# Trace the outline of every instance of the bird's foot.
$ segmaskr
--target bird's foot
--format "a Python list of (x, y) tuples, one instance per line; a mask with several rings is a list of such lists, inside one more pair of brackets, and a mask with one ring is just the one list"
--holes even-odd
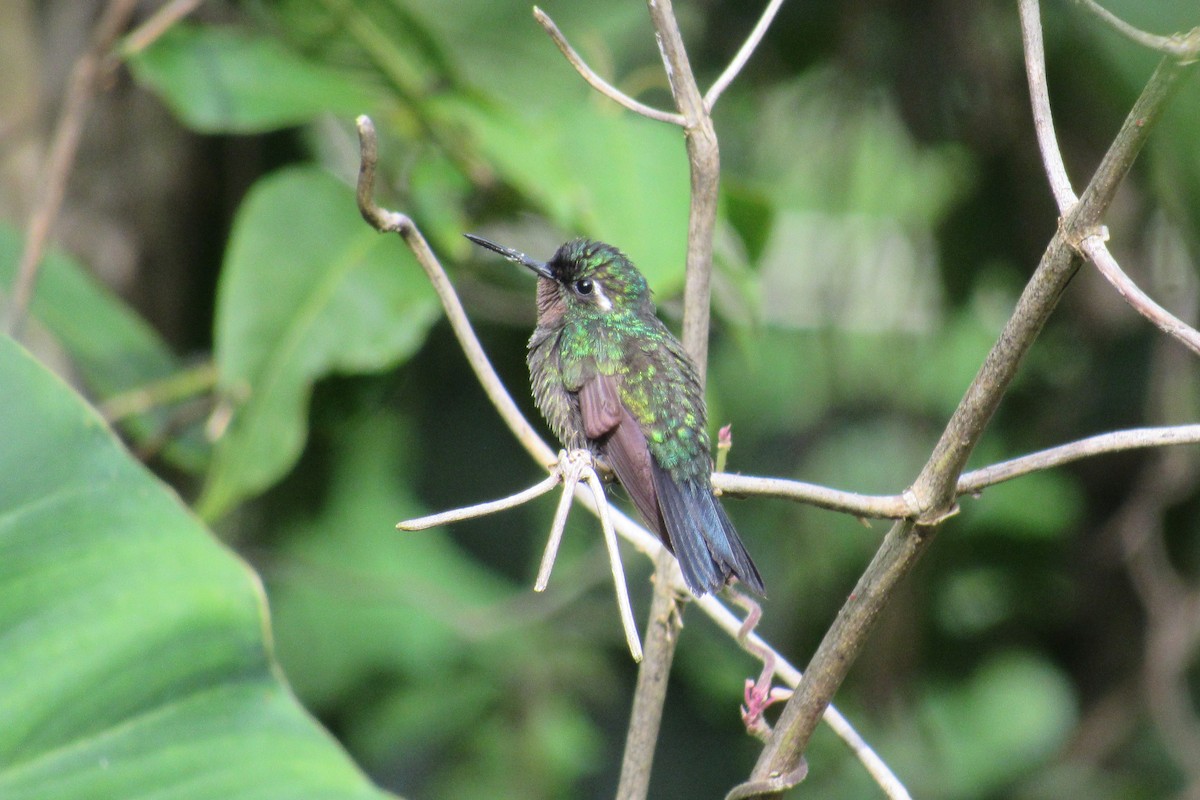
[(772, 729), (763, 716), (763, 712), (774, 703), (787, 700), (792, 696), (793, 690), (783, 687), (772, 687), (768, 676), (766, 680), (755, 681), (749, 678), (745, 680), (744, 703), (741, 707), (741, 716), (748, 733), (764, 741), (769, 737)]
[(586, 477), (589, 471), (596, 471), (596, 461), (591, 451), (587, 449), (574, 449), (568, 450), (564, 449), (559, 451), (556, 469), (562, 481), (573, 484)]

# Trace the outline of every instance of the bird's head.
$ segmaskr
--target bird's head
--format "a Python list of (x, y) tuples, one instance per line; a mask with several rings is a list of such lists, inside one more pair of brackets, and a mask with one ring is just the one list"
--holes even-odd
[(538, 275), (538, 326), (555, 326), (567, 315), (596, 316), (628, 311), (653, 313), (648, 285), (643, 275), (621, 251), (611, 245), (588, 239), (575, 239), (562, 244), (548, 262), (540, 262), (525, 254), (468, 233), (468, 239), (530, 269)]

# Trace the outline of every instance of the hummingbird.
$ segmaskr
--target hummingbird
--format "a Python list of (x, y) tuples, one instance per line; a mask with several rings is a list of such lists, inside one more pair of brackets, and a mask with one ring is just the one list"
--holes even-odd
[(703, 392), (696, 368), (682, 345), (657, 316), (646, 278), (618, 248), (582, 237), (567, 242), (546, 262), (469, 233), (467, 239), (533, 271), (537, 276), (537, 325), (529, 342), (527, 358), (536, 405), (566, 449), (587, 449), (615, 474), (645, 522), (678, 560), (685, 582), (695, 596), (718, 592), (735, 578), (758, 594), (766, 594), (761, 577), (711, 486), (712, 461)]

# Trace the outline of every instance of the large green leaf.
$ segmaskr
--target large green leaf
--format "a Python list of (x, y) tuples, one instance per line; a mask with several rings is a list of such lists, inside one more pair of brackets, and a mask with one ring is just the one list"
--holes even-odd
[(153, 88), (183, 122), (197, 131), (249, 133), (267, 131), (303, 123), (324, 112), (352, 115), (370, 109), (373, 98), (354, 77), (320, 64), (309, 62), (282, 46), (276, 38), (258, 37), (233, 29), (177, 25), (146, 49), (129, 57), (129, 64), (137, 79)]
[[(44, 255), (30, 310), (31, 323), (45, 328), (65, 350), (73, 367), (91, 392), (101, 400), (177, 374), (183, 368), (167, 345), (149, 325), (70, 257), (53, 250)], [(164, 454), (175, 464), (189, 470), (200, 470), (206, 459), (206, 449), (199, 435), (187, 435), (173, 439), (165, 446)], [(0, 287), (11, 286), (22, 245), (21, 234), (0, 224)], [(169, 422), (172, 408), (162, 407), (123, 421), (123, 427), (137, 439), (155, 439)]]
[(253, 189), (236, 218), (218, 290), (216, 329), (216, 357), (222, 390), (234, 407), (231, 423), (217, 442), (206, 489), (199, 506), (204, 516), (217, 516), (235, 502), (268, 487), (291, 467), (305, 442), (307, 404), (313, 381), (326, 373), (375, 371), (397, 364), (417, 349), (438, 313), (436, 297), (415, 260), (395, 237), (382, 237), (361, 221), (352, 190), (315, 168), (293, 168), (265, 178)]
[(0, 639), (0, 798), (23, 798), (379, 798), (383, 796), (306, 713), (280, 678), (270, 651), (265, 604), (255, 575), (211, 536), (174, 495), (125, 452), (92, 409), (9, 338), (0, 338), (0, 474)]

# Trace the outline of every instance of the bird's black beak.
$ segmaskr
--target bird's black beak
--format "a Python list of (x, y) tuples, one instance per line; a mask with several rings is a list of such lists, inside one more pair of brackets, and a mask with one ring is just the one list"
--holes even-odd
[(464, 234), (465, 238), (478, 245), (498, 253), (513, 262), (528, 268), (538, 275), (552, 280), (554, 276), (546, 262), (538, 261), (519, 251), (506, 247), (472, 234)]

